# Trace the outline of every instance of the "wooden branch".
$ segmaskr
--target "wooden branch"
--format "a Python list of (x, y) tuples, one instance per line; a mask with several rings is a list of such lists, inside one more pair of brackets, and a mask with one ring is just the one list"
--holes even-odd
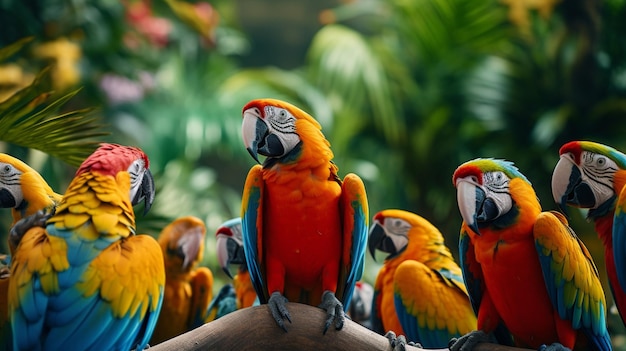
[[(387, 338), (376, 333), (348, 319), (343, 328), (338, 331), (331, 327), (325, 335), (322, 333), (326, 315), (323, 310), (315, 307), (297, 303), (288, 303), (287, 307), (291, 315), (292, 323), (286, 322), (288, 332), (284, 332), (275, 322), (267, 305), (251, 307), (236, 311), (179, 336), (150, 347), (149, 351), (167, 351), (172, 350), (189, 351), (212, 350), (334, 350), (340, 351), (367, 350), (381, 350), (393, 351)], [(480, 344), (473, 350), (478, 351), (520, 351), (525, 349), (515, 348), (492, 344)], [(421, 350), (407, 345), (407, 351)]]

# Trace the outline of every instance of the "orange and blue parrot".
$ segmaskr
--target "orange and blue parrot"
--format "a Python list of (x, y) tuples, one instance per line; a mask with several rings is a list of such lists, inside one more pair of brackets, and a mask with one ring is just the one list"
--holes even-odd
[(150, 344), (157, 344), (196, 328), (207, 322), (207, 311), (212, 299), (213, 279), (213, 273), (206, 267), (197, 267), (203, 258), (206, 232), (205, 222), (194, 216), (185, 216), (176, 219), (163, 228), (159, 235), (158, 240), (164, 259), (166, 280), (162, 307)]
[[(13, 222), (12, 227), (21, 219), (32, 215), (41, 210), (51, 213), (61, 199), (61, 195), (56, 193), (52, 189), (39, 173), (22, 161), (5, 153), (0, 153), (0, 208), (11, 208)], [(9, 271), (0, 278), (0, 346), (8, 351), (12, 346), (12, 339), (8, 313), (8, 283)], [(13, 254), (25, 230), (19, 230), (22, 228), (11, 228), (8, 241), (9, 251)], [(7, 271), (10, 264), (10, 256), (4, 256)]]
[(277, 324), (286, 331), (284, 319), (291, 321), (286, 305), (287, 301), (298, 302), (320, 307), (326, 311), (327, 317), (323, 330), (324, 334), (333, 323), (336, 329), (342, 329), (345, 319), (345, 311), (349, 306), (355, 284), (362, 276), (368, 229), (368, 206), (364, 184), (357, 175), (350, 173), (341, 180), (337, 174), (338, 168), (332, 161), (333, 153), (321, 130), (320, 124), (310, 115), (294, 105), (276, 99), (260, 99), (251, 101), (244, 106), (242, 128), (244, 145), (258, 163), (258, 153), (266, 157), (262, 165), (254, 165), (248, 173), (243, 192), (242, 207), (242, 219), (244, 250), (251, 279), (261, 303), (267, 303)]
[(573, 141), (562, 146), (560, 150), (560, 159), (555, 167), (552, 177), (552, 190), (555, 201), (565, 210), (566, 205), (589, 209), (586, 217), (594, 221), (596, 233), (603, 243), (605, 251), (605, 262), (610, 288), (622, 320), (626, 325), (626, 190), (626, 155), (611, 147), (590, 141)]
[[(233, 286), (236, 296), (236, 305), (238, 309), (249, 307), (259, 303), (255, 290), (252, 284), (247, 266), (243, 244), (241, 217), (237, 217), (224, 222), (216, 231), (216, 236), (217, 256), (220, 266), (227, 275), (233, 279)], [(229, 268), (230, 264), (238, 264), (238, 272), (233, 277)]]
[(476, 329), (477, 323), (462, 276), (461, 268), (457, 265), (439, 230), (426, 219), (414, 213), (397, 209), (388, 209), (379, 212), (374, 216), (369, 235), (368, 246), (374, 260), (377, 249), (389, 254), (378, 273), (374, 287), (372, 322), (373, 330), (381, 334), (391, 330), (397, 335), (405, 335), (407, 340), (419, 343), (426, 348), (447, 348), (449, 341)]
[(456, 350), (463, 349), (481, 336), (495, 337), (500, 344), (512, 344), (511, 335), (516, 346), (556, 350), (569, 349), (592, 350), (611, 350), (611, 343), (606, 324), (607, 311), (605, 297), (592, 257), (570, 227), (562, 214), (554, 211), (543, 212), (533, 187), (524, 175), (509, 161), (483, 158), (469, 161), (459, 166), (454, 173), (452, 182), (456, 185), (458, 206), (463, 219), (459, 247), (462, 271), (472, 304), (478, 316), (478, 330), (460, 338), (450, 349)]
[(138, 148), (111, 144), (102, 144), (80, 166), (53, 215), (37, 213), (33, 216), (41, 215), (41, 223), (35, 225), (25, 233), (17, 248), (11, 263), (11, 276), (9, 280), (9, 307), (15, 350), (118, 350), (143, 349), (151, 336), (161, 307), (165, 280), (163, 257), (157, 241), (149, 235), (136, 235), (134, 204), (144, 201), (144, 213), (148, 211), (154, 199), (154, 185), (147, 156)]
[[(0, 208), (11, 208), (13, 221), (11, 225), (13, 226), (21, 219), (32, 215), (41, 210), (48, 212), (52, 212), (61, 199), (61, 195), (56, 193), (52, 189), (40, 174), (24, 162), (8, 154), (0, 153)], [(11, 235), (9, 238), (9, 248), (12, 253), (20, 240), (20, 236)], [(14, 231), (11, 233), (21, 233), (21, 231)]]

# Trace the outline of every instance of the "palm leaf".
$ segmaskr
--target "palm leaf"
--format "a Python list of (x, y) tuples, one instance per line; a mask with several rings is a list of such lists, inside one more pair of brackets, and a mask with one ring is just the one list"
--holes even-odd
[[(100, 143), (94, 139), (108, 134), (92, 115), (93, 109), (84, 109), (67, 112), (60, 112), (63, 106), (78, 93), (80, 89), (75, 90), (59, 97), (50, 89), (50, 82), (49, 69), (42, 69), (32, 83), (19, 91), (6, 100), (0, 103), (0, 140), (9, 143), (20, 146), (39, 150), (58, 158), (74, 166), (78, 166)], [(29, 40), (23, 39), (0, 50), (0, 59), (6, 59), (19, 51)]]

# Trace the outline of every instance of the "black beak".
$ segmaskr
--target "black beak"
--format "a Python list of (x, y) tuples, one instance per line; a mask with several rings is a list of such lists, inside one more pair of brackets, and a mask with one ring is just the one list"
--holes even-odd
[(398, 254), (398, 252), (391, 238), (387, 236), (383, 227), (378, 223), (374, 223), (370, 229), (368, 240), (368, 248), (370, 253), (372, 257), (376, 260), (375, 253), (377, 249), (390, 254), (387, 258), (390, 258)]
[(151, 207), (155, 197), (155, 191), (154, 180), (152, 175), (149, 169), (146, 169), (143, 176), (142, 183), (140, 188), (137, 192), (134, 199), (133, 198), (132, 204), (135, 205), (144, 200), (144, 210), (143, 215), (145, 216), (147, 214)]
[(234, 239), (228, 237), (226, 243), (228, 258), (226, 265), (222, 267), (223, 271), (232, 279), (233, 278), (232, 274), (229, 269), (229, 265), (231, 264), (247, 265), (246, 260), (245, 253), (243, 247), (238, 244)]
[(5, 188), (4, 188), (0, 190), (0, 208), (13, 208), (17, 206), (15, 197)]

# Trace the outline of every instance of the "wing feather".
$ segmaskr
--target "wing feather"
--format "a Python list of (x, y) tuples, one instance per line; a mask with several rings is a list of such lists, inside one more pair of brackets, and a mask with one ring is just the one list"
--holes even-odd
[(247, 176), (243, 191), (242, 204), (242, 229), (243, 243), (247, 266), (250, 273), (250, 277), (261, 303), (267, 303), (269, 296), (263, 284), (265, 278), (263, 270), (260, 264), (263, 258), (262, 242), (263, 214), (263, 197), (264, 185), (261, 165), (255, 165), (250, 170)]

